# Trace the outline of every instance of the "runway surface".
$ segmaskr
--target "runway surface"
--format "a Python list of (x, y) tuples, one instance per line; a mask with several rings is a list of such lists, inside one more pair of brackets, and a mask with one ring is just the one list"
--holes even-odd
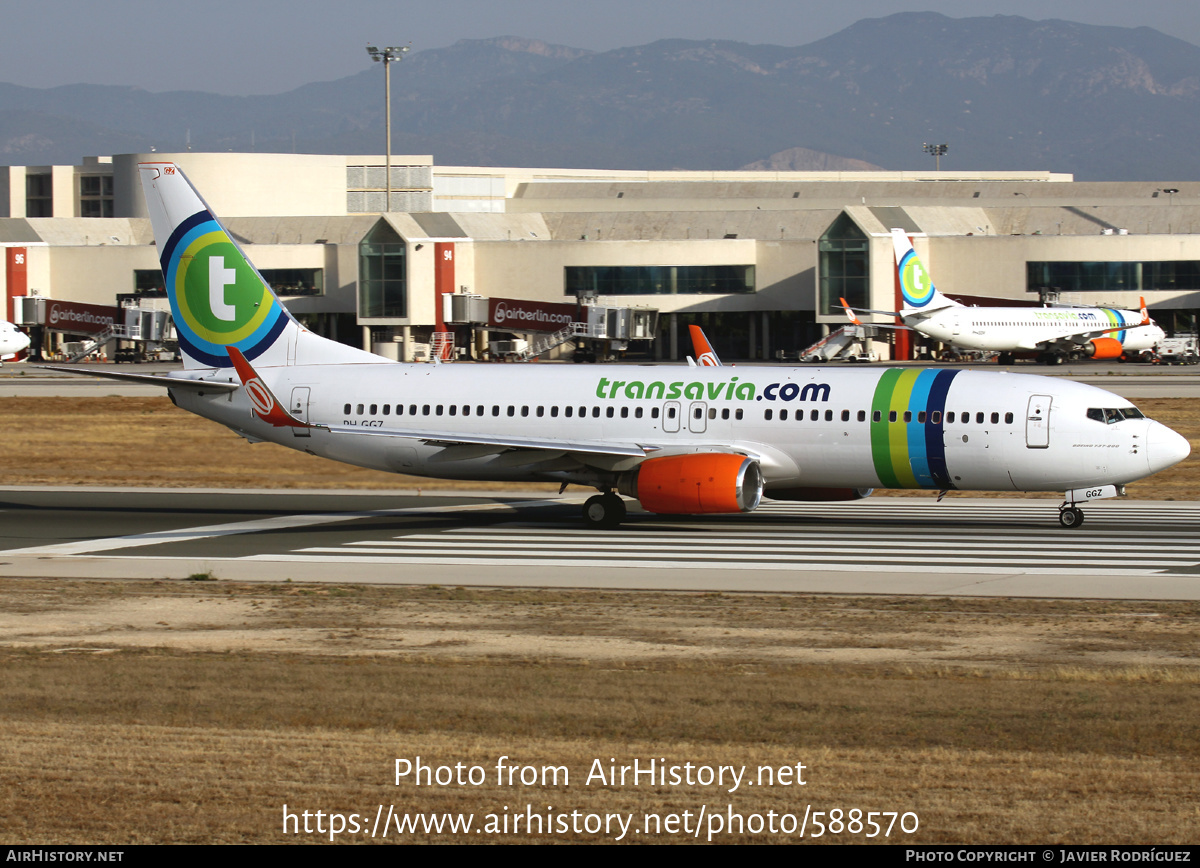
[(581, 496), (438, 495), (70, 489), (0, 489), (0, 576), (179, 578), (208, 573), (219, 579), (388, 584), (426, 584), (743, 591), (1014, 596), (1128, 599), (1200, 599), (1200, 505), (1107, 500), (1087, 505), (1083, 528), (1066, 531), (1057, 525), (1057, 500), (878, 498), (853, 503), (799, 504), (768, 502), (753, 514), (680, 519), (633, 511), (620, 530), (588, 530), (579, 519)]

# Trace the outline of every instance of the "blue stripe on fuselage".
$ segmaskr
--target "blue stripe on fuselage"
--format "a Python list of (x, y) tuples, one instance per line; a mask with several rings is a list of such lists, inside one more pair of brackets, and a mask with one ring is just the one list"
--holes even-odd
[(930, 387), (927, 406), (928, 415), (925, 430), (925, 446), (929, 472), (934, 487), (941, 489), (955, 488), (951, 481), (946, 459), (944, 435), (945, 406), (951, 383), (961, 371), (955, 370), (940, 370)]

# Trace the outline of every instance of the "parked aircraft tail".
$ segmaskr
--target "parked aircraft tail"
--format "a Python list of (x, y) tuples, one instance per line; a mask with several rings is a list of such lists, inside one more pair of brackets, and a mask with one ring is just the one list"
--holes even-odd
[(698, 366), (720, 367), (722, 364), (706, 337), (700, 326), (694, 325), (688, 326)]
[(901, 290), (904, 300), (904, 308), (901, 315), (924, 313), (952, 306), (961, 306), (940, 293), (936, 288), (924, 265), (914, 251), (912, 244), (904, 230), (893, 227), (891, 231)]
[(284, 307), (234, 239), (226, 231), (203, 199), (174, 163), (140, 163), (139, 170), (185, 368), (230, 368), (233, 364), (225, 348), (232, 345), (261, 366), (350, 362), (382, 362), (382, 358), (320, 337), (304, 329)]

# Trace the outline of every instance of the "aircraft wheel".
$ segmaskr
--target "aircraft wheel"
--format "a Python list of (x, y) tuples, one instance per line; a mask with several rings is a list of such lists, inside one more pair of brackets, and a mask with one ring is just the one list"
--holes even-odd
[(619, 525), (626, 515), (626, 510), (623, 500), (617, 495), (610, 493), (594, 495), (586, 501), (583, 510), (584, 521), (591, 528), (613, 528)]
[(1083, 511), (1076, 507), (1067, 507), (1060, 510), (1059, 518), (1060, 525), (1065, 528), (1071, 529), (1080, 527), (1083, 523), (1084, 517)]

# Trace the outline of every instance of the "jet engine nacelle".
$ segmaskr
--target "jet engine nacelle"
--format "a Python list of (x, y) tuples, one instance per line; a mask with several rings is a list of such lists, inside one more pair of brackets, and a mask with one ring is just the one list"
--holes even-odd
[(697, 453), (649, 459), (640, 464), (637, 469), (623, 476), (618, 487), (621, 493), (636, 498), (647, 511), (663, 514), (692, 514), (750, 512), (759, 505), (763, 491), (763, 477), (757, 462), (745, 456), (726, 453)]
[(1113, 359), (1118, 358), (1126, 352), (1120, 341), (1114, 338), (1103, 337), (1092, 340), (1081, 348), (1085, 356), (1095, 359)]
[(816, 502), (849, 501), (869, 497), (875, 489), (869, 488), (802, 488), (773, 489), (765, 493), (767, 497), (774, 500)]

